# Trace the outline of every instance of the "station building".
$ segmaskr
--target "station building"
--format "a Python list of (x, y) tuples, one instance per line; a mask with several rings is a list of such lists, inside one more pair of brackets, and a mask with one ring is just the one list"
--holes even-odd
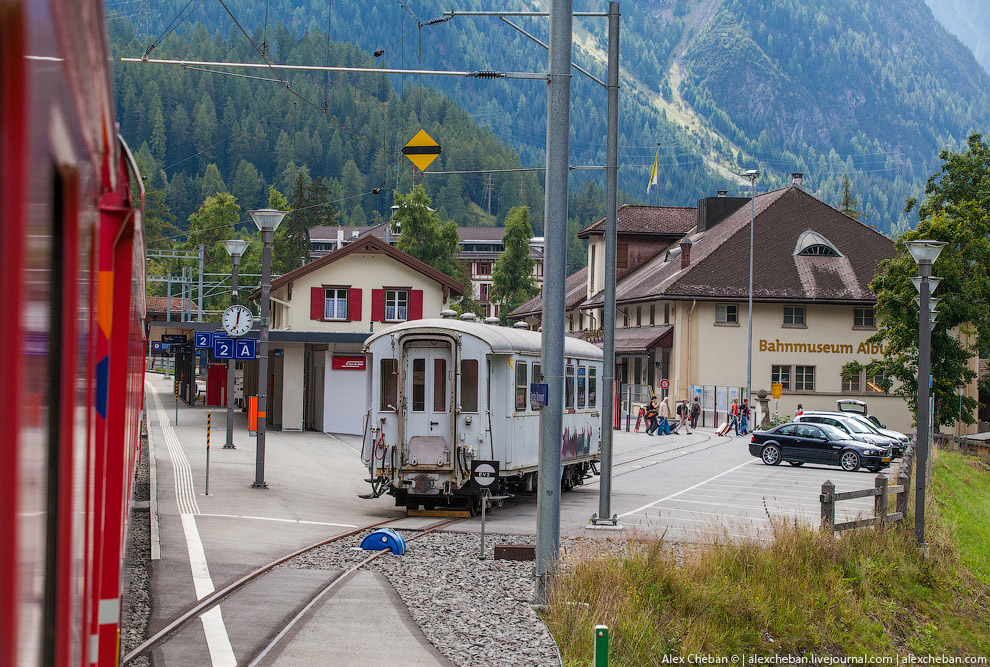
[[(866, 341), (876, 331), (875, 296), (868, 286), (883, 259), (896, 255), (892, 240), (828, 205), (795, 184), (750, 198), (718, 196), (700, 200), (697, 207), (625, 207), (619, 208), (616, 305), (616, 379), (622, 381), (622, 401), (631, 391), (634, 405), (648, 401), (650, 394), (668, 394), (673, 400), (700, 398), (703, 406), (703, 424), (722, 423), (733, 398), (744, 398), (747, 374), (750, 219), (754, 219), (754, 280), (753, 291), (752, 404), (759, 409), (756, 393), (781, 383), (782, 397), (767, 404), (768, 411), (792, 416), (800, 403), (806, 409), (836, 410), (836, 399), (853, 398), (867, 402), (869, 411), (893, 429), (910, 431), (913, 418), (902, 398), (882, 392), (878, 377), (841, 378), (841, 368), (849, 361), (869, 362), (883, 352)], [(601, 343), (604, 278), (604, 220), (600, 220), (580, 233), (589, 240), (589, 265), (568, 278), (566, 305), (568, 334)], [(542, 305), (541, 296), (517, 308), (512, 316), (538, 328)], [(660, 389), (665, 378), (670, 389)]]

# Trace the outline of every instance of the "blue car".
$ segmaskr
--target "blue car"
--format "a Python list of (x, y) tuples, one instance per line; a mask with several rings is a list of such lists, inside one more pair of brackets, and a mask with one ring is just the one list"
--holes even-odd
[(848, 434), (830, 425), (793, 422), (765, 431), (753, 432), (749, 448), (751, 454), (762, 459), (766, 465), (778, 465), (783, 460), (794, 466), (811, 463), (841, 466), (844, 470), (852, 472), (864, 467), (875, 473), (889, 466), (892, 458), (891, 447), (851, 439)]

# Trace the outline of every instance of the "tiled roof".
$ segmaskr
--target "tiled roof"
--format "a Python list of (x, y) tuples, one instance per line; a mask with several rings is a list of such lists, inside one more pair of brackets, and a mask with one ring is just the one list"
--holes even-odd
[[(587, 267), (583, 267), (566, 279), (565, 290), (565, 311), (578, 305), (586, 298), (587, 290)], [(534, 314), (542, 313), (542, 292), (541, 294), (522, 304), (510, 313), (510, 317), (519, 318)]]
[(478, 226), (474, 227), (458, 227), (458, 232), (461, 242), (501, 242), (505, 233), (505, 227), (487, 227)]
[(308, 229), (310, 241), (335, 241), (338, 237), (338, 231), (343, 230), (343, 237), (345, 244), (355, 238), (354, 231), (360, 236), (375, 228), (370, 226), (315, 226)]
[[(690, 207), (623, 205), (617, 210), (617, 229), (621, 233), (681, 236), (689, 231), (697, 225), (697, 207)], [(604, 217), (579, 231), (578, 238), (587, 238), (594, 234), (605, 234), (605, 219)]]
[[(146, 299), (146, 310), (150, 313), (167, 313), (169, 297), (155, 296), (148, 296)], [(179, 297), (171, 297), (171, 311), (174, 313), (181, 313), (183, 300)], [(196, 303), (189, 299), (185, 300), (187, 312), (199, 312)]]
[[(893, 242), (878, 232), (842, 213), (794, 185), (755, 197), (754, 299), (782, 300), (873, 301), (876, 297), (868, 287), (881, 260), (895, 255)], [(661, 297), (742, 299), (748, 296), (750, 206), (744, 206), (709, 230), (692, 236), (691, 263), (686, 269), (681, 269), (680, 256), (665, 262), (666, 253), (661, 253), (620, 280), (617, 286), (617, 301), (632, 301)], [(841, 257), (793, 255), (798, 238), (809, 229), (822, 234), (840, 251)], [(599, 294), (585, 305), (601, 304), (603, 296)]]

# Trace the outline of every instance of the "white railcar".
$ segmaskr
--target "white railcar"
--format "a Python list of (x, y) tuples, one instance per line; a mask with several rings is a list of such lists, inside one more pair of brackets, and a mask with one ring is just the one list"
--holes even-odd
[[(397, 324), (371, 336), (364, 345), (373, 377), (369, 415), (361, 458), (371, 472), (372, 498), (387, 492), (395, 497), (396, 504), (411, 508), (450, 505), (477, 507), (477, 494), (468, 486), (472, 460), (497, 460), (501, 466), (494, 492), (534, 491), (539, 457), (540, 411), (530, 404), (529, 383), (543, 381), (540, 332), (456, 319), (427, 319)], [(562, 486), (565, 490), (582, 483), (600, 458), (602, 350), (584, 341), (567, 337), (565, 344)]]

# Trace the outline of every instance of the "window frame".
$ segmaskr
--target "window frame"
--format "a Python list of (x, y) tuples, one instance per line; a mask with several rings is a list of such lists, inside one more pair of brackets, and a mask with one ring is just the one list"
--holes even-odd
[[(480, 398), (480, 364), (478, 359), (470, 358), (463, 358), (460, 360), (459, 387), (458, 399), (459, 401), (459, 412), (466, 413), (479, 413)], [(465, 392), (465, 377), (470, 378), (471, 374), (465, 371), (465, 366), (473, 364), (473, 387), (472, 392)], [(465, 405), (464, 395), (470, 396), (473, 391), (474, 404), (472, 410), (470, 405)]]
[[(394, 323), (405, 322), (409, 320), (410, 296), (411, 288), (401, 287), (384, 287), (384, 321), (388, 323)], [(389, 308), (389, 293), (396, 295), (405, 294), (405, 318), (388, 318)], [(397, 311), (399, 307), (398, 302), (393, 306)]]
[[(799, 305), (785, 305), (783, 308), (783, 321), (782, 326), (786, 328), (807, 328), (807, 311), (805, 306)], [(791, 322), (788, 322), (789, 314)]]
[[(776, 382), (779, 382), (782, 386), (782, 390), (790, 392), (791, 388), (792, 366), (788, 364), (771, 364), (771, 384), (775, 383), (775, 375), (776, 377)], [(783, 369), (781, 370), (774, 370), (776, 369)]]
[(576, 374), (577, 379), (576, 386), (576, 398), (575, 409), (583, 409), (586, 407), (587, 395), (587, 366), (578, 364)]
[[(380, 381), (380, 412), (397, 412), (399, 382), (398, 375), (398, 366), (399, 360), (395, 358), (382, 358), (379, 365)], [(389, 380), (386, 379), (386, 371), (390, 365), (392, 371), (388, 373)], [(387, 406), (392, 405), (391, 409)]]
[[(739, 309), (738, 304), (732, 303), (715, 303), (715, 326), (739, 326)], [(719, 319), (719, 308), (723, 309), (724, 315), (724, 319)], [(729, 309), (733, 309), (733, 318), (729, 320)]]
[(863, 389), (864, 373), (861, 371), (854, 375), (853, 378), (847, 380), (840, 372), (841, 385), (841, 392), (844, 393), (859, 394), (863, 393)]
[[(853, 329), (868, 330), (876, 330), (876, 322), (875, 307), (853, 307)], [(867, 319), (866, 314), (869, 310), (869, 324), (865, 323)], [(857, 319), (862, 320), (857, 324)]]
[[(794, 391), (803, 392), (815, 392), (815, 384), (816, 366), (812, 365), (794, 365)], [(810, 384), (808, 380), (810, 374)]]
[[(529, 375), (528, 362), (520, 359), (516, 359), (514, 371), (514, 385), (515, 389), (514, 396), (514, 412), (525, 412), (529, 409), (528, 382)], [(522, 384), (520, 384), (520, 371), (522, 374)]]
[(564, 406), (565, 410), (569, 410), (573, 411), (575, 408), (575, 398), (576, 394), (575, 387), (575, 368), (574, 364), (567, 363), (565, 373), (565, 397)]
[(598, 390), (597, 385), (597, 367), (593, 366), (588, 366), (587, 377), (587, 406), (589, 409), (593, 409), (597, 408), (597, 394)]
[[(348, 321), (350, 286), (322, 286), (324, 293), (323, 316), (322, 321)], [(331, 291), (344, 294), (343, 303), (343, 314), (333, 317), (327, 317), (328, 305), (332, 302), (335, 304), (340, 301), (339, 296), (335, 298), (328, 297), (328, 293)]]

